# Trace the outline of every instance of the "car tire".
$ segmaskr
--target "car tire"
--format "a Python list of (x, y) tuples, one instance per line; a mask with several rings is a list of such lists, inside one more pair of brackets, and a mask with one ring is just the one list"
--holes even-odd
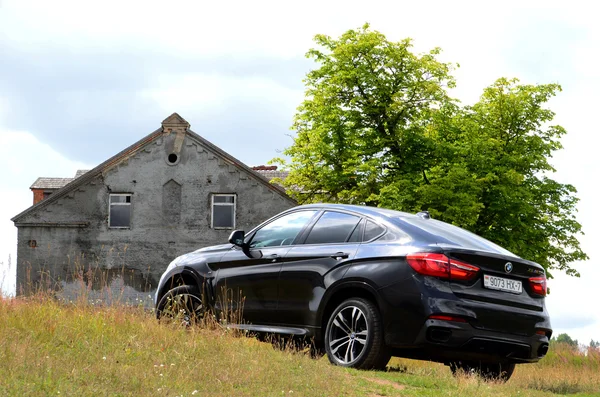
[(200, 323), (203, 320), (206, 310), (202, 294), (196, 286), (186, 285), (181, 285), (170, 290), (162, 297), (157, 306), (157, 318), (161, 319), (167, 319), (173, 321), (181, 322), (181, 325), (188, 326)]
[(371, 301), (361, 298), (353, 298), (342, 302), (332, 313), (327, 322), (324, 344), (327, 355), (331, 363), (339, 366), (363, 369), (385, 369), (391, 356), (385, 344), (381, 316), (377, 307)]
[(516, 365), (515, 363), (497, 362), (493, 363), (466, 361), (450, 362), (450, 368), (453, 374), (456, 375), (462, 372), (469, 374), (475, 374), (486, 380), (504, 382), (508, 381), (514, 372)]

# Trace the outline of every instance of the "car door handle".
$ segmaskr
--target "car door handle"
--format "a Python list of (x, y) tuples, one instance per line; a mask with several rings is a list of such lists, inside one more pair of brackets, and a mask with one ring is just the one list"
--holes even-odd
[(330, 257), (335, 259), (338, 260), (345, 259), (349, 257), (349, 254), (344, 252), (337, 252), (337, 253), (330, 255)]
[(266, 257), (271, 260), (271, 262), (275, 263), (276, 262), (280, 259), (280, 256), (277, 254), (271, 254)]

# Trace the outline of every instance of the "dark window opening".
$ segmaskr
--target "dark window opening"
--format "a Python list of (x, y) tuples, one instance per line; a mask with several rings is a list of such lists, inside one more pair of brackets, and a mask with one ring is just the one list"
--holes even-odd
[(29, 240), (28, 244), (30, 248), (35, 248), (37, 247), (37, 243), (36, 240)]
[(110, 194), (109, 205), (109, 227), (114, 228), (129, 228), (131, 225), (131, 194)]
[(169, 154), (168, 159), (169, 163), (174, 164), (176, 163), (178, 159), (178, 155), (174, 153), (170, 153), (172, 154)]
[(325, 212), (319, 219), (312, 229), (307, 238), (304, 244), (319, 244), (344, 243), (355, 229), (360, 220), (360, 217), (348, 214), (336, 212)]
[(231, 229), (235, 228), (236, 206), (235, 195), (232, 194), (212, 195), (212, 228), (227, 228)]
[(52, 193), (53, 192), (49, 192), (45, 191), (44, 193), (43, 191), (43, 199), (47, 199)]

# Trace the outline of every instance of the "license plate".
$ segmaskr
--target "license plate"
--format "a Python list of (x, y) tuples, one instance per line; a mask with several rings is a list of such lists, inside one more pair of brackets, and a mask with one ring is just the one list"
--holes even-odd
[(484, 275), (484, 287), (491, 289), (499, 290), (517, 294), (520, 294), (522, 291), (522, 282), (520, 281), (509, 279), (488, 275)]

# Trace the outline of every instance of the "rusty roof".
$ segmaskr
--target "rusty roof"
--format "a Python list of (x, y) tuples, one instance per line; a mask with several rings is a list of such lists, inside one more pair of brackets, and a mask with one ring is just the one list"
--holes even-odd
[(251, 167), (254, 171), (258, 173), (270, 181), (275, 178), (279, 178), (283, 180), (287, 177), (289, 173), (288, 171), (278, 170), (278, 167), (275, 165), (259, 165)]
[(272, 170), (271, 169), (267, 170), (253, 168), (254, 170), (255, 171), (270, 181), (275, 178), (279, 178), (283, 180), (287, 177), (289, 173), (288, 171), (284, 171)]

